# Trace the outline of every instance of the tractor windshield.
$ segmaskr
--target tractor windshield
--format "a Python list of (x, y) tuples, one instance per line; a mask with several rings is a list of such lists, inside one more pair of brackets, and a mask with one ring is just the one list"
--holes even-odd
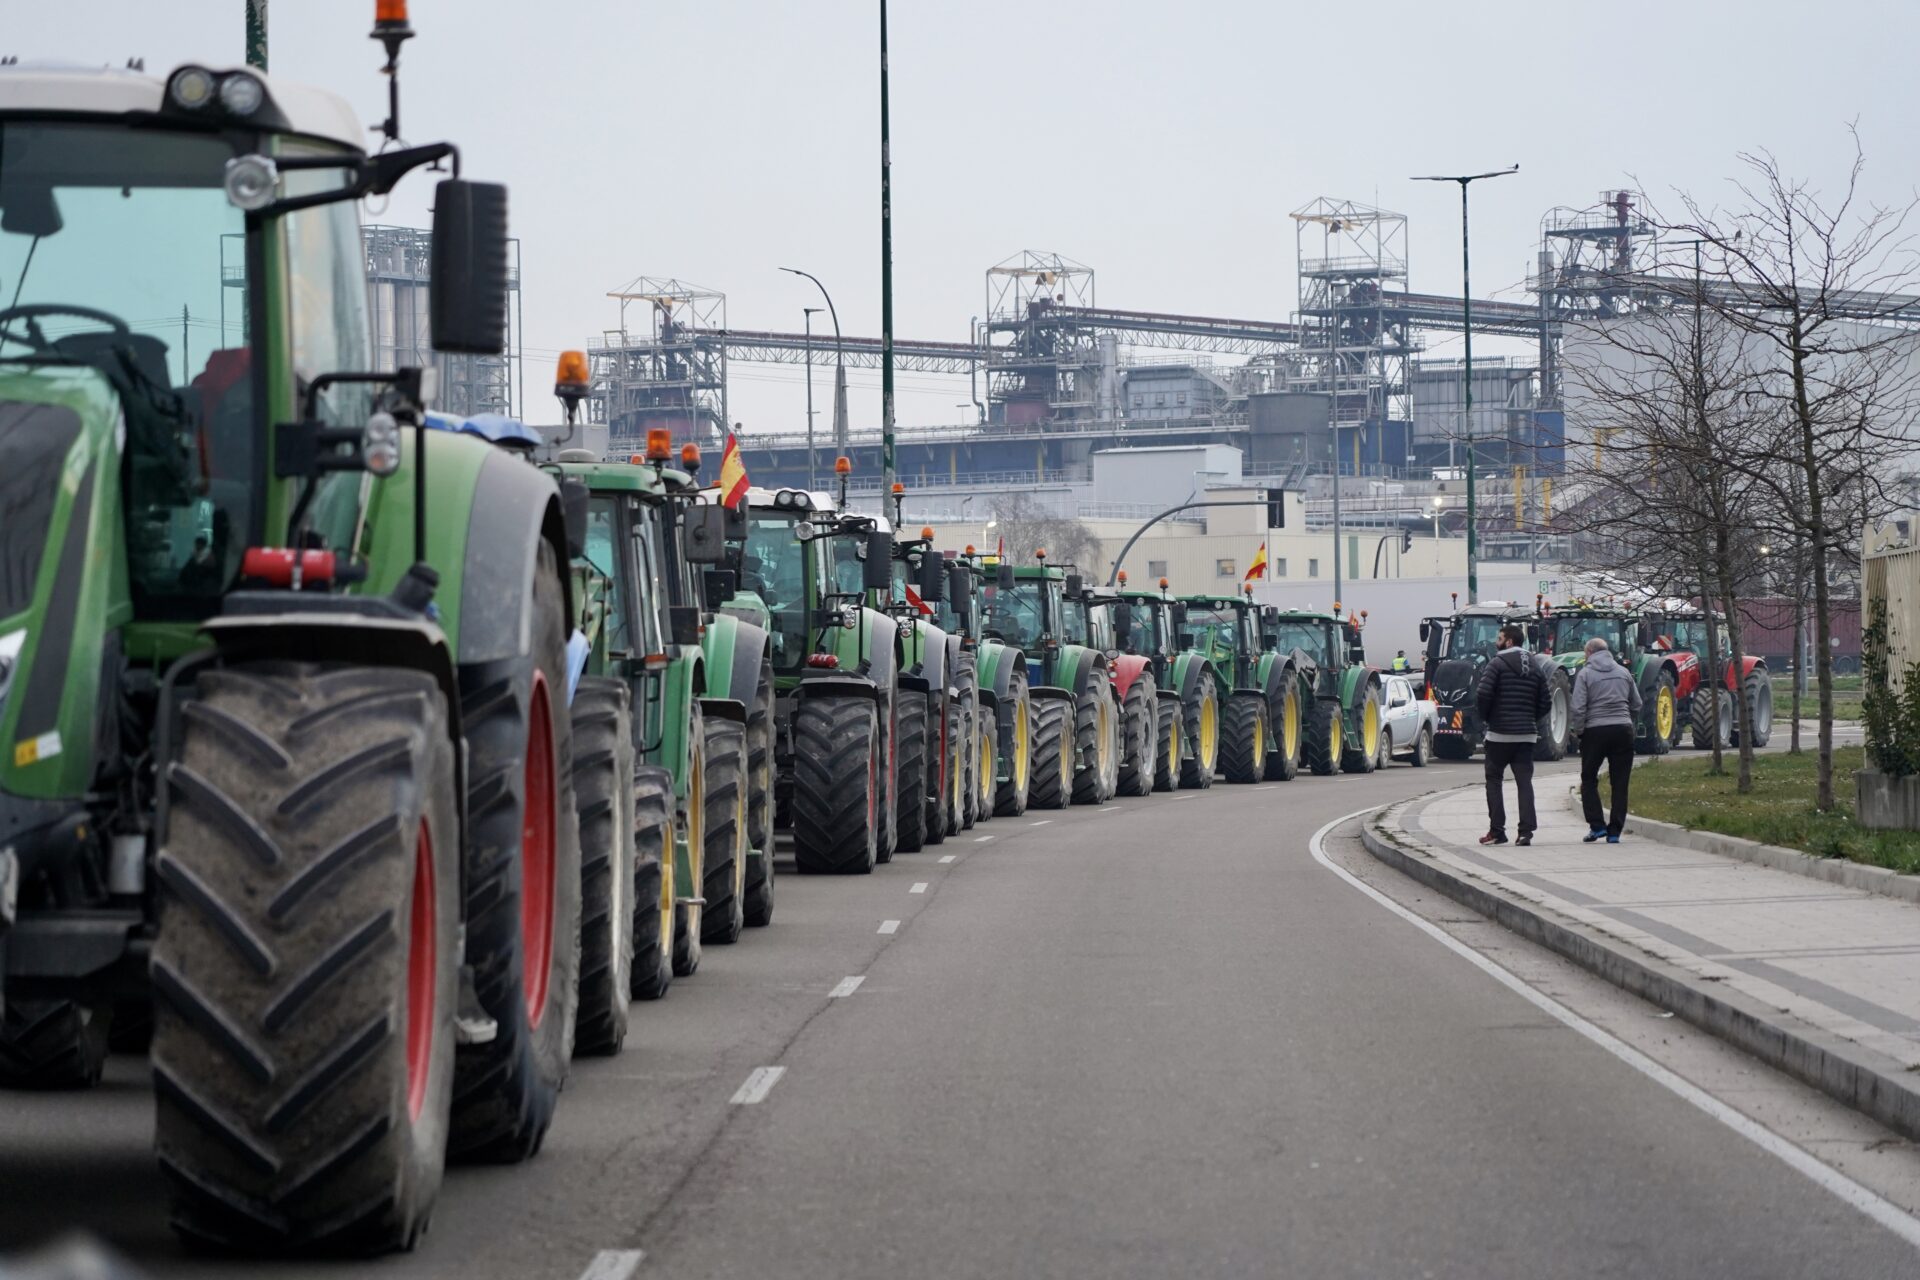
[(1057, 581), (1045, 579), (1022, 579), (1009, 588), (990, 585), (986, 591), (987, 629), (998, 634), (1006, 643), (1024, 650), (1038, 651), (1042, 637), (1049, 632), (1048, 619), (1058, 620), (1060, 613), (1060, 586)]
[(1472, 614), (1457, 616), (1450, 627), (1445, 657), (1449, 658), (1484, 662), (1491, 659), (1497, 648), (1497, 638), (1504, 621), (1500, 616)]
[(755, 508), (749, 512), (748, 531), (741, 557), (741, 590), (758, 595), (770, 613), (773, 665), (782, 672), (799, 667), (808, 652), (807, 546), (793, 536), (796, 520), (784, 514), (767, 513)]
[[(228, 202), (223, 189), (224, 164), (235, 155), (233, 142), (218, 134), (129, 128), (125, 125), (18, 120), (0, 122), (0, 348), (0, 386), (7, 401), (36, 402), (34, 368), (54, 364), (91, 365), (116, 385), (126, 423), (128, 568), (137, 611), (147, 616), (202, 616), (233, 576), (252, 530), (257, 445), (252, 425), (247, 289), (250, 267), (243, 213)], [(32, 509), (8, 511), (8, 523), (36, 524), (46, 515)]]
[(1622, 618), (1561, 615), (1543, 621), (1542, 652), (1551, 655), (1571, 655), (1581, 653), (1588, 641), (1595, 638), (1603, 639), (1617, 657), (1631, 652), (1629, 624)]
[(1337, 670), (1345, 665), (1334, 623), (1324, 620), (1290, 620), (1283, 618), (1274, 625), (1272, 633), (1276, 638), (1276, 649), (1283, 653), (1297, 648), (1313, 657), (1324, 669)]
[(1193, 634), (1196, 646), (1211, 662), (1220, 663), (1230, 661), (1237, 648), (1239, 622), (1236, 610), (1231, 607), (1216, 608), (1194, 605), (1189, 608), (1189, 628)]
[[(1695, 653), (1703, 658), (1708, 654), (1708, 621), (1704, 618), (1669, 618), (1664, 627), (1657, 628), (1667, 648)], [(1730, 641), (1725, 624), (1718, 624), (1714, 638), (1717, 646), (1717, 653), (1723, 657), (1730, 652)]]
[[(1156, 631), (1158, 607), (1154, 601), (1121, 599), (1111, 606), (1114, 615), (1116, 638), (1127, 653), (1152, 655), (1161, 651), (1162, 638)], [(1123, 630), (1119, 621), (1124, 614), (1126, 625)]]

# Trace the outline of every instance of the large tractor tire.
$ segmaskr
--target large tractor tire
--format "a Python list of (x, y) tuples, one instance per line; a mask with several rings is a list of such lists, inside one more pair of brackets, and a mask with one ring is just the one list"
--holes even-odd
[(878, 702), (859, 696), (813, 696), (800, 699), (793, 715), (794, 777), (792, 808), (796, 866), (801, 874), (869, 874), (876, 865), (881, 806), (880, 757), (882, 746)]
[(1180, 767), (1180, 705), (1176, 699), (1156, 697), (1154, 706), (1156, 763), (1153, 784), (1154, 792), (1172, 792), (1179, 785)]
[(1112, 799), (1117, 790), (1119, 773), (1119, 741), (1118, 708), (1113, 697), (1109, 672), (1097, 669), (1089, 673), (1085, 690), (1074, 702), (1072, 742), (1073, 768), (1072, 801), (1077, 804), (1104, 805)]
[(1133, 797), (1147, 796), (1153, 791), (1160, 759), (1155, 690), (1151, 674), (1143, 669), (1134, 678), (1120, 707), (1120, 724), (1123, 743), (1119, 761), (1118, 794)]
[(1708, 682), (1703, 680), (1689, 701), (1688, 729), (1691, 744), (1695, 749), (1710, 750), (1716, 743), (1724, 748), (1733, 745), (1736, 734), (1736, 711), (1733, 694), (1722, 685), (1717, 700)]
[(673, 822), (673, 789), (671, 773), (654, 765), (637, 769), (633, 786), (635, 863), (634, 890), (632, 996), (639, 1000), (656, 1000), (667, 994), (673, 975), (675, 832)]
[(703, 946), (731, 945), (738, 941), (745, 927), (745, 895), (748, 854), (749, 797), (746, 725), (714, 715), (705, 718), (706, 770), (706, 815), (701, 885), (703, 899), (700, 939)]
[(1358, 733), (1349, 735), (1340, 761), (1342, 770), (1349, 773), (1371, 773), (1377, 768), (1380, 757), (1381, 736), (1384, 731), (1379, 686), (1369, 682), (1362, 689), (1356, 716)]
[(763, 927), (771, 923), (774, 911), (775, 875), (774, 859), (775, 795), (774, 765), (775, 701), (774, 680), (770, 662), (763, 664), (747, 719), (749, 792), (748, 853), (744, 914), (747, 927)]
[(1247, 784), (1264, 781), (1269, 734), (1266, 699), (1258, 692), (1242, 690), (1231, 695), (1226, 704), (1222, 725), (1220, 748), (1220, 766), (1224, 778), (1228, 783)]
[(943, 737), (944, 753), (938, 795), (929, 813), (929, 843), (939, 843), (949, 836), (957, 837), (964, 828), (965, 806), (969, 793), (968, 761), (971, 757), (971, 721), (965, 696), (956, 696), (946, 702)]
[(580, 853), (571, 772), (571, 738), (567, 699), (565, 600), (554, 551), (543, 541), (533, 584), (530, 654), (461, 670), (462, 722), (467, 741), (468, 871), (466, 882), (466, 948), (478, 1002), (498, 1028), (490, 1042), (462, 1045), (456, 1056), (450, 1156), (477, 1162), (515, 1162), (535, 1155), (546, 1133), (571, 1060), (578, 990)]
[[(1770, 674), (1765, 667), (1757, 666), (1746, 677), (1744, 694), (1747, 704), (1747, 710), (1752, 727), (1753, 745), (1756, 750), (1769, 744), (1773, 725), (1773, 693)], [(1739, 733), (1737, 724), (1733, 735), (1736, 746)]]
[(995, 815), (996, 794), (998, 789), (999, 749), (999, 732), (998, 709), (982, 701), (976, 709), (975, 758), (971, 778), (975, 793), (972, 803), (973, 826), (989, 822)]
[(684, 819), (687, 827), (684, 842), (689, 864), (684, 882), (693, 886), (684, 898), (680, 895), (683, 885), (677, 862), (668, 868), (668, 880), (674, 899), (670, 947), (672, 973), (677, 977), (688, 977), (696, 972), (703, 957), (704, 907), (704, 868), (708, 842), (706, 832), (712, 809), (707, 797), (708, 752), (704, 713), (697, 702), (689, 707), (686, 733), (688, 770)]
[(1537, 737), (1532, 757), (1537, 761), (1550, 762), (1563, 760), (1568, 753), (1571, 736), (1571, 686), (1565, 669), (1555, 668), (1548, 676), (1550, 707), (1537, 721)]
[(1071, 718), (1073, 704), (1061, 698), (1046, 698), (1038, 701), (1034, 708), (1034, 729), (1032, 737), (1032, 765), (1028, 801), (1029, 808), (1051, 810), (1064, 809), (1072, 802), (1074, 786), (1074, 724)]
[(1029, 694), (1026, 670), (1021, 666), (1010, 675), (1007, 697), (1001, 701), (996, 715), (998, 735), (996, 749), (999, 759), (995, 764), (1007, 774), (1004, 779), (996, 777), (993, 809), (995, 816), (1022, 816), (1030, 805), (1035, 759), (1035, 737), (1036, 711)]
[(923, 848), (926, 840), (928, 797), (930, 730), (927, 700), (914, 691), (902, 691), (899, 697), (896, 756), (897, 766), (896, 851), (915, 852)]
[(0, 1088), (39, 1090), (71, 1090), (88, 1088), (99, 1082), (110, 1047), (110, 1010), (96, 1010), (68, 1000), (14, 1000), (7, 1001), (0, 1017)]
[(962, 731), (958, 748), (962, 766), (960, 817), (955, 832), (972, 828), (981, 818), (981, 800), (985, 791), (979, 778), (984, 761), (982, 719), (985, 706), (979, 695), (976, 652), (969, 649), (960, 651), (954, 658), (957, 687), (962, 690), (961, 723)]
[(1218, 759), (1220, 740), (1220, 707), (1212, 673), (1201, 671), (1192, 690), (1182, 701), (1182, 735), (1184, 746), (1179, 773), (1179, 784), (1182, 789), (1205, 789), (1211, 787)]
[(954, 723), (959, 717), (958, 707), (940, 693), (933, 693), (927, 700), (927, 767), (926, 790), (923, 808), (925, 831), (924, 847), (943, 844), (951, 826), (951, 802), (954, 794), (952, 782), (954, 768), (953, 751), (955, 730)]
[(632, 983), (635, 902), (634, 765), (630, 687), (621, 679), (585, 676), (579, 681), (572, 709), (574, 745), (574, 785), (581, 841), (581, 946), (579, 1007), (574, 1048), (576, 1056), (618, 1054), (626, 1035)]
[(1303, 744), (1303, 754), (1310, 771), (1317, 776), (1331, 776), (1340, 769), (1345, 748), (1344, 729), (1340, 704), (1335, 699), (1315, 697), (1307, 709), (1307, 721)]
[(1642, 753), (1656, 756), (1668, 754), (1680, 729), (1674, 678), (1664, 671), (1659, 677), (1653, 695), (1646, 700), (1643, 729), (1646, 735), (1635, 745)]
[[(454, 1019), (459, 996), (460, 846), (454, 745), (444, 693), (431, 675), (408, 670), (258, 662), (206, 672), (184, 714), (179, 751), (168, 775), (173, 797), (167, 843), (155, 860), (160, 925), (149, 967), (155, 997), (152, 1054), (158, 1159), (172, 1186), (172, 1226), (190, 1239), (225, 1249), (370, 1253), (411, 1246), (425, 1228), (443, 1177), (456, 1072)], [(543, 1044), (523, 1034), (518, 1046), (530, 1058), (543, 1047), (554, 1055), (525, 1063), (522, 1082), (565, 1071), (564, 1035)], [(548, 779), (558, 787), (568, 777), (547, 753)], [(526, 1009), (517, 968), (510, 976), (514, 1005)], [(568, 884), (567, 900), (577, 895), (579, 867), (567, 865)], [(517, 871), (517, 848), (504, 854)]]
[(1273, 690), (1267, 701), (1272, 745), (1265, 759), (1265, 776), (1268, 780), (1291, 781), (1297, 776), (1303, 760), (1304, 740), (1304, 720), (1303, 695), (1299, 678), (1289, 668), (1284, 674), (1282, 684)]

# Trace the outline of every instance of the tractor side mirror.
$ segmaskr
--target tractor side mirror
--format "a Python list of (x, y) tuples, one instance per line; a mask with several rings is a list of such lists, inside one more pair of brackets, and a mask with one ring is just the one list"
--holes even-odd
[(705, 599), (710, 607), (717, 608), (724, 604), (738, 593), (738, 577), (735, 571), (728, 569), (715, 570), (711, 569), (703, 573), (703, 587)]
[(1016, 585), (1015, 571), (1012, 564), (1001, 560), (996, 569), (996, 587), (1011, 589)]
[(887, 592), (891, 590), (892, 535), (884, 530), (875, 529), (866, 534), (865, 555), (863, 562), (863, 587), (867, 590)]
[(726, 510), (714, 504), (699, 503), (686, 507), (683, 523), (686, 559), (689, 563), (713, 565), (725, 563), (727, 558), (726, 529)]
[(973, 583), (972, 574), (966, 565), (950, 561), (946, 566), (949, 579), (948, 584), (948, 592), (956, 612), (963, 618), (970, 616), (973, 603)]
[(1643, 650), (1650, 648), (1653, 642), (1654, 632), (1652, 623), (1643, 619), (1637, 624), (1636, 633), (1636, 647)]
[(1541, 649), (1544, 638), (1544, 630), (1538, 623), (1526, 625), (1526, 635), (1529, 648), (1537, 652)]
[(669, 606), (669, 621), (670, 637), (673, 643), (680, 646), (690, 646), (699, 644), (701, 639), (701, 609), (697, 606)]
[(1084, 594), (1084, 580), (1080, 574), (1067, 574), (1064, 580), (1064, 593), (1067, 599), (1078, 599)]
[(749, 519), (746, 505), (743, 502), (740, 506), (732, 508), (721, 507), (725, 514), (724, 525), (725, 535), (729, 541), (744, 542), (749, 534)]
[(1421, 625), (1421, 635), (1426, 644), (1426, 655), (1429, 663), (1437, 662), (1440, 657), (1443, 638), (1442, 628), (1431, 626), (1424, 620)]
[(1424, 619), (1420, 621), (1418, 629), (1419, 640), (1423, 644), (1427, 643), (1432, 629), (1429, 621)]
[(569, 558), (578, 559), (584, 555), (587, 539), (590, 492), (586, 484), (574, 477), (561, 480), (560, 489), (562, 516)]
[(1262, 621), (1269, 626), (1277, 625), (1279, 618), (1279, 610), (1277, 606), (1270, 605), (1262, 607), (1261, 614)]
[(1116, 637), (1124, 642), (1131, 636), (1132, 628), (1131, 610), (1126, 608), (1120, 608), (1113, 613), (1113, 623)]
[(946, 562), (930, 549), (922, 553), (919, 566), (919, 594), (927, 604), (942, 602), (946, 597), (947, 570)]
[(1188, 606), (1183, 602), (1176, 602), (1171, 606), (1173, 622), (1176, 629), (1185, 629), (1189, 618)]
[(429, 266), (429, 316), (432, 345), (437, 351), (492, 356), (502, 354), (506, 347), (509, 294), (507, 187), (453, 178), (440, 181), (436, 187)]

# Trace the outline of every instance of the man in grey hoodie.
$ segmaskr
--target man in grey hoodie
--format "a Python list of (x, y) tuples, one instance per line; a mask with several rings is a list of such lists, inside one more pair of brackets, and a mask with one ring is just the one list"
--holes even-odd
[[(1592, 843), (1604, 838), (1609, 843), (1619, 843), (1627, 811), (1636, 724), (1642, 711), (1642, 694), (1630, 673), (1615, 660), (1604, 639), (1594, 638), (1586, 644), (1586, 662), (1575, 683), (1570, 711), (1570, 728), (1580, 738), (1582, 804), (1589, 831), (1583, 842)], [(1611, 782), (1611, 812), (1603, 823), (1597, 776), (1603, 761), (1607, 766)]]

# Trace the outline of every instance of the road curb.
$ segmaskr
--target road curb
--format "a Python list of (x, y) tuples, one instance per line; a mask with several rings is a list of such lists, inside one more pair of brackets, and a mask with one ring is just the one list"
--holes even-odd
[[(1761, 866), (1920, 905), (1920, 877), (1838, 858), (1821, 858), (1800, 851), (1718, 833), (1696, 830), (1630, 812), (1627, 833), (1641, 832), (1658, 841), (1707, 854), (1741, 860)], [(1571, 812), (1582, 812), (1577, 786), (1568, 792), (1565, 800)]]
[(1380, 825), (1398, 816), (1412, 800), (1377, 811), (1362, 821), (1362, 844), (1376, 860), (1476, 911), (1514, 933), (1563, 956), (1616, 985), (1655, 1004), (1912, 1139), (1920, 1140), (1920, 1074), (1908, 1072), (1895, 1060), (1792, 1020), (1741, 992), (1719, 990), (1676, 967), (1544, 908), (1528, 903), (1442, 864), (1418, 838)]

